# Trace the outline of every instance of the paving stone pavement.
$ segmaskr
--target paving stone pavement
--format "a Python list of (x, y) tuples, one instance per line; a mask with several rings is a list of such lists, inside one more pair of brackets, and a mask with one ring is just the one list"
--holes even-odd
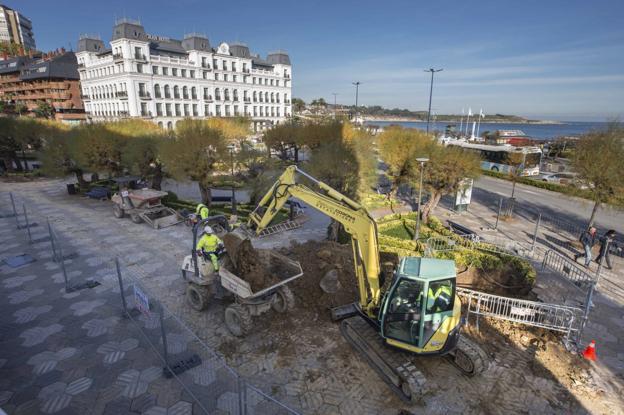
[[(44, 212), (63, 240), (68, 252), (78, 252), (79, 256), (66, 262), (72, 284), (92, 278), (103, 284), (98, 287), (66, 294), (60, 268), (51, 259), (48, 242), (24, 246), (24, 234), (15, 239), (14, 221), (0, 218), (0, 242), (11, 241), (0, 249), (0, 257), (24, 251), (37, 253), (38, 261), (17, 270), (2, 268), (3, 278), (18, 278), (8, 283), (15, 288), (0, 287), (0, 296), (22, 291), (16, 298), (29, 297), (22, 303), (2, 302), (0, 320), (0, 361), (0, 398), (7, 400), (11, 413), (38, 413), (43, 402), (38, 396), (42, 388), (59, 382), (66, 385), (85, 377), (92, 379), (91, 387), (73, 396), (56, 385), (56, 399), (63, 402), (71, 397), (63, 412), (72, 413), (176, 413), (189, 407), (178, 402), (193, 403), (193, 397), (205, 393), (208, 386), (210, 396), (202, 401), (210, 413), (230, 413), (238, 410), (238, 397), (226, 368), (215, 360), (203, 359), (203, 369), (194, 368), (183, 375), (189, 389), (162, 377), (152, 380), (149, 369), (161, 365), (146, 343), (146, 338), (160, 348), (158, 313), (137, 317), (141, 331), (122, 318), (113, 326), (111, 318), (119, 316), (119, 290), (114, 273), (108, 265), (115, 256), (170, 310), (182, 319), (204, 343), (225, 356), (229, 365), (238, 370), (249, 384), (305, 414), (395, 414), (403, 408), (418, 413), (508, 413), (512, 412), (553, 413), (586, 412), (554, 378), (528, 374), (526, 353), (512, 348), (499, 354), (482, 377), (469, 379), (462, 376), (442, 358), (418, 359), (418, 365), (431, 381), (435, 392), (418, 405), (408, 405), (398, 399), (379, 379), (377, 375), (344, 341), (336, 325), (320, 321), (321, 329), (300, 329), (311, 316), (305, 314), (285, 316), (291, 330), (271, 332), (267, 319), (257, 318), (255, 331), (245, 339), (236, 339), (229, 335), (223, 321), (223, 312), (227, 302), (216, 301), (201, 315), (190, 308), (184, 298), (185, 285), (180, 277), (179, 264), (190, 249), (189, 229), (181, 225), (158, 231), (113, 217), (110, 203), (68, 196), (61, 181), (43, 181), (15, 186), (0, 184), (0, 190), (12, 190), (34, 210)], [(33, 365), (26, 362), (33, 356), (46, 351), (57, 353), (66, 348), (77, 348), (76, 354), (57, 362), (56, 367), (33, 379)], [(279, 413), (278, 408), (261, 394), (247, 389), (247, 401), (252, 413)], [(24, 338), (18, 336), (33, 327), (48, 335), (44, 342), (33, 345), (29, 354), (22, 355)], [(31, 293), (33, 279), (19, 285), (19, 277), (46, 275), (44, 293)], [(176, 351), (197, 350), (197, 342), (188, 342), (182, 332), (172, 343)], [(276, 351), (283, 342), (289, 345), (290, 353)], [(309, 231), (310, 236), (325, 233), (318, 229)], [(489, 400), (499, 405), (484, 409)], [(39, 312), (43, 306), (53, 306), (51, 310)], [(46, 233), (38, 228), (36, 237)], [(18, 318), (31, 321), (17, 324)], [(275, 246), (267, 239), (266, 246)]]

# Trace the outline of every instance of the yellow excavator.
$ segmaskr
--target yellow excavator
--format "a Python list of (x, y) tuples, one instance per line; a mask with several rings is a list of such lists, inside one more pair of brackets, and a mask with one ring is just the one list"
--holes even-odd
[[(452, 363), (470, 377), (481, 372), (487, 367), (488, 357), (481, 348), (459, 333), (462, 325), (460, 298), (456, 295), (456, 274), (454, 261), (432, 258), (402, 257), (395, 268), (393, 264), (384, 264), (383, 271), (380, 262), (376, 222), (361, 205), (294, 166), (289, 166), (266, 194), (251, 215), (247, 226), (258, 234), (267, 226), (290, 197), (298, 199), (340, 223), (351, 237), (359, 296), (359, 302), (332, 309), (333, 320), (341, 320), (341, 332), (353, 347), (359, 351), (386, 382), (403, 398), (409, 401), (418, 400), (427, 390), (425, 378), (414, 364), (414, 356), (448, 355)], [(298, 182), (299, 175), (305, 177), (314, 188)]]

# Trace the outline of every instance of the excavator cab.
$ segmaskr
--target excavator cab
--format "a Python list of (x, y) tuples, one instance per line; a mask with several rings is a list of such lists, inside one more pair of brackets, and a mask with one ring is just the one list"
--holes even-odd
[(459, 335), (461, 305), (456, 295), (456, 278), (454, 261), (430, 258), (406, 257), (401, 259), (396, 271), (390, 288), (383, 298), (379, 320), (382, 336), (389, 345), (423, 354), (433, 353), (442, 355), (455, 347)]

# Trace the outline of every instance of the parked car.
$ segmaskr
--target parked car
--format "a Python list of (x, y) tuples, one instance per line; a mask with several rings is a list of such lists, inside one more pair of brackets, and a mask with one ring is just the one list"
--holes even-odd
[(552, 183), (564, 185), (569, 185), (584, 189), (590, 187), (584, 181), (579, 178), (578, 173), (568, 172), (562, 172), (558, 173), (546, 173), (536, 177), (536, 180), (539, 180)]

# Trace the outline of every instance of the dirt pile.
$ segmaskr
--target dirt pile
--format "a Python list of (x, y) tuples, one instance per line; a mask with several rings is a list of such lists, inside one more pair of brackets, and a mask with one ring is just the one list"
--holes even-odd
[(235, 274), (249, 283), (253, 292), (257, 292), (279, 282), (280, 280), (273, 271), (275, 267), (268, 267), (271, 263), (268, 252), (260, 250), (256, 250), (249, 239), (243, 239), (231, 234), (226, 234), (223, 239), (224, 245), (233, 264), (232, 267)]
[(463, 270), (457, 271), (457, 284), (461, 287), (485, 292), (493, 294), (519, 298), (530, 299), (531, 284), (511, 266), (507, 265), (501, 269), (482, 270), (471, 266)]
[[(320, 242), (312, 241), (302, 244), (294, 244), (280, 252), (293, 260), (300, 262), (304, 273), (303, 277), (296, 280), (290, 285), (297, 299), (297, 306), (313, 311), (322, 317), (330, 319), (329, 310), (334, 307), (353, 302), (358, 299), (357, 283), (354, 272), (352, 249), (350, 245), (342, 245), (334, 242), (324, 241)], [(332, 293), (324, 292), (320, 285), (321, 280), (328, 274), (334, 278)]]

